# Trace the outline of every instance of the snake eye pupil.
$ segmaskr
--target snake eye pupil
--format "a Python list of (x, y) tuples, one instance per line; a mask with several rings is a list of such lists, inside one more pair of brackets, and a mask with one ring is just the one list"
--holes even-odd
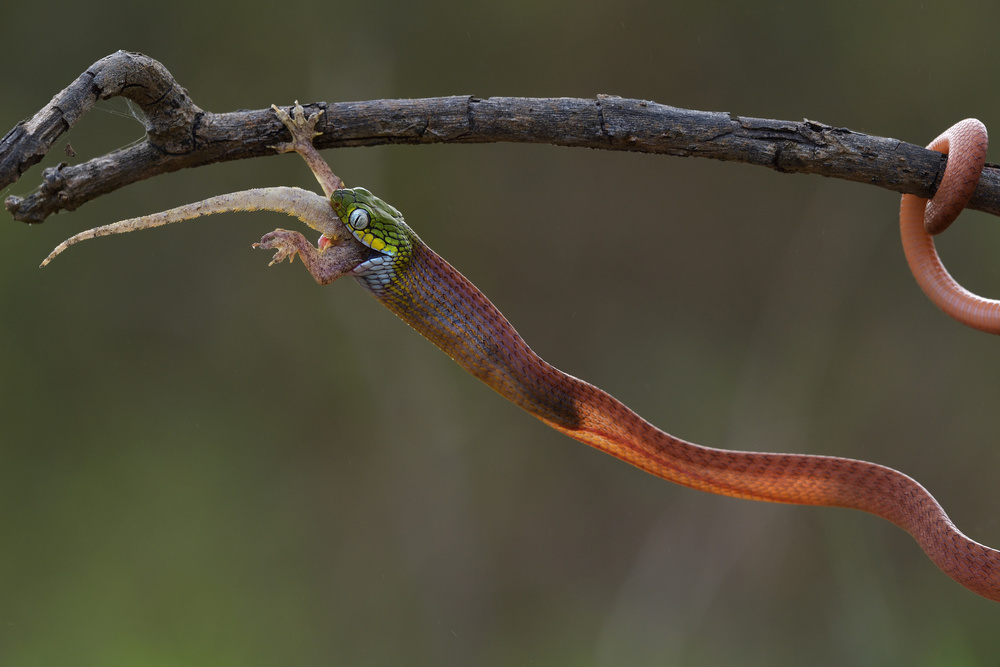
[(349, 224), (354, 228), (359, 230), (367, 227), (370, 221), (370, 217), (367, 211), (360, 208), (358, 208), (351, 212), (348, 220)]

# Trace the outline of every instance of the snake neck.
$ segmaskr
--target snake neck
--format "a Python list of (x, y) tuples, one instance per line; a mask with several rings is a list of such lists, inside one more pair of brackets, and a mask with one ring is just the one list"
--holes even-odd
[(545, 421), (566, 429), (578, 428), (581, 420), (573, 394), (578, 380), (559, 371), (536, 355), (490, 300), (458, 271), (417, 238), (408, 255), (393, 262), (391, 267), (382, 268), (387, 262), (379, 264), (375, 275), (358, 276), (358, 280), (374, 297), (411, 327), (443, 351), (468, 372), (514, 403)]

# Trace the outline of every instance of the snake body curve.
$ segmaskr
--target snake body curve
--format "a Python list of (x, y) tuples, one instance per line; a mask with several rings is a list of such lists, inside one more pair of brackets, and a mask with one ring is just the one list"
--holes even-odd
[[(934, 563), (956, 582), (989, 599), (1000, 601), (1000, 552), (973, 541), (958, 530), (932, 495), (913, 479), (893, 469), (869, 462), (837, 457), (721, 450), (689, 443), (656, 428), (605, 391), (557, 369), (536, 355), (502, 314), (478, 288), (418, 238), (395, 209), (362, 188), (335, 191), (331, 199), (334, 211), (364, 245), (383, 249), (353, 270), (355, 277), (375, 298), (469, 372), (512, 402), (560, 432), (666, 480), (711, 493), (752, 500), (857, 509), (883, 517), (910, 533)], [(388, 242), (393, 252), (384, 254)]]

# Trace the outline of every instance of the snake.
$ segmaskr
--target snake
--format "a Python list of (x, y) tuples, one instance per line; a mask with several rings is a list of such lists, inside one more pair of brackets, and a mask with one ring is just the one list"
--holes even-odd
[(951, 225), (972, 197), (984, 167), (988, 144), (988, 135), (985, 127), (978, 119), (965, 119), (950, 127), (926, 147), (949, 156), (940, 184), (932, 199), (928, 199), (909, 194), (902, 194), (900, 208), (900, 230), (905, 257), (917, 283), (930, 300), (949, 316), (967, 326), (987, 333), (1000, 334), (1000, 301), (985, 298), (975, 294), (960, 285), (945, 268), (932, 239)]
[[(65, 241), (42, 264), (78, 240), (142, 229), (223, 211), (269, 209), (293, 214), (323, 234), (315, 246), (299, 232), (279, 229), (267, 234), (254, 246), (277, 251), (271, 264), (298, 256), (316, 281), (325, 285), (345, 276), (352, 277), (379, 302), (487, 386), (555, 430), (665, 480), (686, 487), (733, 498), (813, 506), (849, 508), (875, 514), (907, 531), (939, 569), (964, 587), (991, 600), (1000, 602), (1000, 552), (970, 539), (957, 528), (934, 497), (917, 481), (897, 470), (871, 462), (834, 456), (717, 449), (686, 441), (657, 428), (607, 392), (554, 367), (534, 352), (489, 298), (455, 268), (421, 240), (397, 209), (363, 187), (345, 188), (312, 146), (316, 115), (303, 120), (299, 106), (294, 119), (274, 107), (293, 135), (293, 143), (278, 147), (279, 151), (294, 150), (307, 159), (327, 197), (297, 188), (267, 188), (235, 193), (90, 230)], [(904, 196), (904, 210), (912, 207)]]

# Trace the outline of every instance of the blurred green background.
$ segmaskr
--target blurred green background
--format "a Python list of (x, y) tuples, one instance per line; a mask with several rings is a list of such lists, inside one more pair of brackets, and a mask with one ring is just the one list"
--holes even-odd
[[(54, 665), (980, 665), (1000, 661), (1000, 609), (945, 578), (902, 530), (861, 512), (758, 504), (716, 497), (667, 484), (551, 431), (474, 380), (348, 281), (320, 289), (299, 265), (273, 268), (249, 244), (289, 219), (274, 214), (232, 215), (80, 245), (42, 271), (36, 265), (62, 239), (85, 228), (248, 187), (315, 184), (299, 158), (279, 156), (170, 174), (134, 185), (32, 228), (5, 218), (0, 232), (0, 665)], [(711, 161), (525, 145), (459, 145), (328, 150), (325, 156), (350, 185), (365, 185), (399, 207), (424, 239), (483, 289), (545, 359), (604, 388), (674, 435), (716, 447), (856, 456), (896, 467), (925, 483), (969, 536), (1000, 546), (999, 340), (952, 324), (923, 297), (906, 269), (896, 229), (897, 195), (872, 187)], [(120, 48), (141, 51), (162, 61), (201, 107), (217, 112), (304, 101), (447, 95), (582, 96), (609, 93), (691, 108), (784, 119), (809, 119), (922, 144), (968, 115), (1000, 129), (994, 38), (1000, 6), (989, 2), (511, 2), (173, 3), (57, 2), (43, 12), (27, 1), (5, 5), (2, 129), (32, 114), (96, 60)], [(995, 219), (971, 212), (938, 243), (952, 272), (972, 289), (1000, 297), (1000, 230)], [(143, 130), (123, 100), (102, 103), (67, 136), (82, 161), (140, 138)], [(41, 179), (38, 166), (2, 195), (31, 193)], [(590, 207), (595, 187), (617, 193), (611, 211)]]

